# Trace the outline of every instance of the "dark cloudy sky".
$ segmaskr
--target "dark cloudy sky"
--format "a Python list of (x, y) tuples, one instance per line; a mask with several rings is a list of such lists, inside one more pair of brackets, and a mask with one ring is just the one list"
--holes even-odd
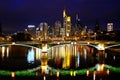
[(74, 24), (75, 20), (75, 16), (77, 12), (81, 21), (84, 25), (88, 26), (88, 28), (94, 28), (95, 23), (96, 19), (98, 19), (101, 27), (104, 29), (105, 29), (107, 22), (113, 22), (114, 24), (114, 29), (119, 29), (120, 25), (120, 0), (0, 0), (0, 21), (2, 24), (2, 26), (4, 33), (11, 32), (12, 34), (12, 32), (24, 30), (29, 24), (33, 24), (37, 26), (38, 26), (40, 22), (46, 22), (50, 25), (54, 25), (54, 23), (56, 20), (60, 20), (62, 23), (62, 12), (64, 8), (66, 8), (67, 14), (72, 17), (72, 24)]

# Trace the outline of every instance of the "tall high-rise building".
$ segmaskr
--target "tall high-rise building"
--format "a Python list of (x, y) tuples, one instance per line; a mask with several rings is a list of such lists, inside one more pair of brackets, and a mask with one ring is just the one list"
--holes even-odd
[(40, 23), (39, 27), (41, 32), (42, 32), (42, 36), (43, 40), (46, 40), (48, 35), (48, 24), (45, 22), (41, 23)]
[(54, 35), (57, 37), (61, 36), (60, 35), (61, 22), (60, 21), (56, 21), (55, 24), (55, 29), (54, 33), (55, 31)]
[(65, 35), (65, 28), (60, 28), (60, 34), (63, 38)]
[(40, 30), (41, 29), (37, 27), (36, 30), (36, 39), (39, 40), (41, 39), (41, 34), (42, 34)]
[(77, 33), (77, 34), (81, 32), (83, 29), (84, 28), (78, 16), (78, 14), (76, 14), (76, 20), (75, 29)]
[(34, 39), (36, 36), (36, 32), (35, 25), (28, 25), (27, 30), (26, 28), (26, 32), (28, 32)]
[(113, 23), (107, 23), (107, 30), (108, 32), (113, 31)]
[(52, 38), (53, 36), (54, 38), (54, 30), (53, 26), (49, 26), (48, 31), (48, 36)]
[(69, 16), (67, 16), (66, 11), (64, 8), (63, 13), (63, 28), (65, 28), (65, 36), (70, 36), (71, 28), (71, 17)]
[(96, 20), (94, 31), (95, 33), (99, 33), (100, 31), (100, 26), (98, 20)]

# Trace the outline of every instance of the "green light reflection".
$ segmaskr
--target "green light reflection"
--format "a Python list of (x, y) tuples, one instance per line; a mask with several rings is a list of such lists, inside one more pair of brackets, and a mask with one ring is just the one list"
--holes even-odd
[[(57, 72), (60, 72), (60, 75), (70, 75), (71, 71), (72, 73), (75, 72), (77, 76), (78, 75), (85, 75), (87, 71), (87, 70), (91, 71), (91, 72), (95, 70), (95, 67), (92, 67), (88, 69), (72, 70), (65, 70), (53, 69), (52, 67), (51, 71), (53, 75), (56, 75)], [(31, 70), (15, 71), (15, 76), (36, 76), (36, 72), (39, 72), (37, 68), (36, 70), (38, 71), (35, 71), (31, 69)], [(110, 65), (105, 65), (105, 67), (109, 69), (111, 72), (120, 73), (120, 67), (114, 67)], [(11, 72), (13, 71), (1, 70), (0, 71), (0, 75), (5, 76), (11, 76)]]

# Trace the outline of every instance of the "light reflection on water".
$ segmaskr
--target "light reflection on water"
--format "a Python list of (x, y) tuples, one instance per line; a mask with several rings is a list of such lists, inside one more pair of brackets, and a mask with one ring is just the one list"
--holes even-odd
[(95, 58), (93, 56), (95, 48), (87, 46), (81, 45), (65, 44), (67, 45), (61, 45), (53, 47), (50, 49), (49, 48), (48, 55), (48, 59), (49, 57), (48, 64), (49, 65), (53, 67), (65, 69), (74, 69), (74, 68), (76, 69), (88, 67), (92, 66), (96, 64), (94, 61)]
[(6, 45), (0, 47), (0, 69), (16, 70), (20, 70), (24, 69), (33, 68), (39, 66), (41, 63), (40, 58), (41, 60), (41, 49), (37, 48), (29, 47), (13, 45), (14, 46), (10, 45), (7, 45), (5, 46)]
[[(2, 52), (2, 58), (7, 57), (8, 59), (9, 55), (9, 47), (2, 46), (2, 50), (1, 48)], [(6, 51), (6, 52), (5, 53), (5, 51)]]
[(120, 67), (120, 63), (119, 65), (120, 61), (120, 47), (112, 47), (114, 48), (109, 48), (105, 50), (105, 64), (111, 65), (116, 67)]
[[(63, 45), (55, 46), (53, 47), (48, 50), (48, 65), (52, 67), (63, 69), (75, 69), (88, 68), (95, 65), (97, 62), (96, 56), (92, 56), (95, 55), (96, 51), (96, 49), (92, 47), (83, 45), (65, 44), (67, 45)], [(19, 46), (15, 46), (15, 45), (13, 46), (1, 46), (0, 49), (0, 67), (1, 69), (7, 66), (10, 64), (12, 64), (9, 66), (13, 66), (13, 67), (17, 65), (18, 67), (17, 63), (18, 64), (22, 65), (19, 67), (23, 66), (22, 70), (23, 69), (25, 65), (26, 68), (29, 68), (41, 65), (41, 61), (42, 53), (41, 49), (37, 48), (27, 47)], [(115, 66), (120, 66), (120, 65), (116, 63), (120, 62), (119, 56), (120, 57), (118, 54), (115, 54), (107, 52), (106, 54), (105, 52), (105, 61), (104, 59), (105, 64), (107, 64)], [(8, 65), (7, 64), (8, 62)]]
[(27, 62), (33, 64), (35, 60), (34, 58), (35, 58), (34, 54), (35, 55), (33, 48), (28, 50), (27, 58)]
[(6, 47), (2, 46), (2, 58), (4, 58), (5, 54), (5, 48)]

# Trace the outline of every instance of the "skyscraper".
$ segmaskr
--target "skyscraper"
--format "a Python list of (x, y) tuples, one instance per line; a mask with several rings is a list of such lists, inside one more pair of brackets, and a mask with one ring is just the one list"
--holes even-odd
[(35, 25), (28, 25), (27, 29), (26, 29), (29, 34), (34, 38), (36, 37), (36, 32)]
[(48, 35), (48, 24), (45, 22), (41, 23), (40, 23), (39, 27), (41, 32), (42, 32), (43, 40), (46, 40)]
[(55, 36), (58, 37), (60, 36), (60, 34), (61, 22), (60, 21), (56, 21), (55, 24)]
[(113, 23), (107, 23), (107, 30), (108, 32), (113, 31)]
[(78, 16), (78, 14), (76, 14), (76, 20), (75, 29), (77, 33), (77, 34), (81, 32), (83, 29), (84, 28)]
[(71, 17), (69, 16), (67, 16), (66, 11), (64, 8), (63, 13), (63, 28), (65, 28), (65, 36), (70, 36), (71, 28)]
[(100, 32), (100, 28), (98, 20), (96, 20), (94, 31), (95, 33), (99, 33)]
[(49, 26), (48, 31), (48, 36), (52, 38), (53, 36), (54, 38), (54, 30), (53, 26)]

